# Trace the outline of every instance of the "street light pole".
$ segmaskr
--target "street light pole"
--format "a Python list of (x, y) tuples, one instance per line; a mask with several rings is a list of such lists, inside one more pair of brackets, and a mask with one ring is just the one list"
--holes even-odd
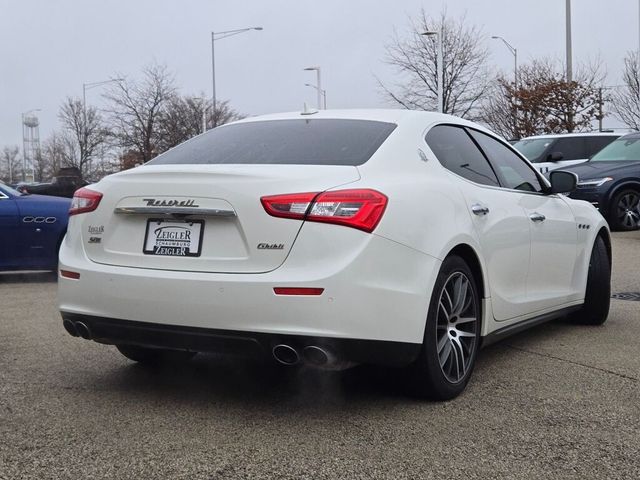
[[(514, 91), (517, 92), (518, 88), (518, 68), (517, 53), (517, 49), (507, 42), (503, 37), (499, 36), (493, 36), (490, 38), (501, 40), (505, 46), (509, 49), (514, 58)], [(514, 113), (513, 117), (514, 127), (514, 136), (516, 137), (518, 136), (517, 129), (517, 105), (514, 100)]]
[(212, 128), (216, 128), (217, 124), (216, 112), (217, 106), (215, 72), (215, 41), (235, 35), (253, 30), (259, 31), (263, 30), (263, 27), (247, 27), (249, 28), (238, 29), (219, 32), (211, 32), (211, 49), (212, 71)]
[(324, 89), (320, 89), (315, 85), (307, 83), (305, 83), (305, 86), (311, 87), (315, 89), (320, 92), (321, 92), (323, 100), (323, 109), (327, 110), (326, 95), (326, 90)]
[(444, 113), (443, 85), (444, 70), (443, 61), (443, 50), (442, 33), (442, 29), (439, 31), (427, 31), (419, 35), (426, 36), (435, 36), (437, 40), (437, 66), (436, 70), (437, 80), (437, 87), (438, 109), (440, 113)]
[(566, 79), (568, 83), (572, 82), (572, 44), (571, 21), (571, 0), (566, 0)]
[(312, 67), (308, 67), (303, 69), (306, 71), (314, 71), (315, 69), (317, 76), (317, 106), (318, 110), (322, 109), (322, 98), (321, 75), (321, 68), (318, 66), (314, 66)]
[(125, 80), (122, 78), (117, 78), (115, 79), (111, 79), (103, 81), (93, 82), (87, 83), (83, 83), (83, 115), (86, 124), (86, 90), (102, 85), (115, 82), (119, 82)]

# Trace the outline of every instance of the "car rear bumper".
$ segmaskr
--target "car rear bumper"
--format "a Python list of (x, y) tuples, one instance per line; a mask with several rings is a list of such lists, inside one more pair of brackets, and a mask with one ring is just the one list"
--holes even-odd
[(81, 321), (86, 327), (82, 336), (100, 343), (118, 345), (124, 344), (160, 348), (205, 352), (227, 353), (253, 357), (270, 357), (275, 346), (285, 344), (301, 352), (308, 346), (321, 347), (342, 361), (392, 366), (405, 366), (417, 359), (422, 345), (413, 343), (290, 335), (210, 329), (121, 320), (62, 312), (62, 317), (67, 329), (75, 335), (80, 330), (76, 327)]
[[(65, 240), (61, 248), (59, 268), (79, 273), (79, 280), (59, 276), (59, 309), (67, 315), (71, 314), (168, 326), (223, 331), (319, 338), (350, 339), (422, 344), (427, 311), (432, 289), (440, 267), (440, 260), (381, 237), (348, 230), (345, 235), (368, 235), (369, 239), (361, 249), (341, 254), (337, 248), (293, 248), (283, 266), (271, 272), (259, 274), (236, 274), (188, 272), (123, 267), (94, 263)], [(276, 295), (274, 287), (311, 287), (324, 289), (321, 295)], [(348, 244), (347, 239), (339, 238), (335, 245)], [(327, 225), (310, 226), (319, 229)]]

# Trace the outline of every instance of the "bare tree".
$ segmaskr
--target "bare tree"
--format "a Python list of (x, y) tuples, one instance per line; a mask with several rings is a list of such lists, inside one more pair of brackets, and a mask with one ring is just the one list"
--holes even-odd
[(614, 109), (617, 117), (628, 126), (636, 130), (640, 130), (640, 59), (637, 52), (629, 52), (625, 58), (624, 63), (625, 64), (623, 76), (623, 80), (624, 86), (615, 92), (612, 97)]
[(210, 129), (213, 125), (220, 126), (227, 123), (241, 119), (246, 117), (246, 115), (240, 113), (231, 106), (228, 100), (216, 101), (215, 116), (215, 120), (211, 107), (212, 101), (207, 107), (207, 124)]
[(75, 142), (74, 148), (66, 148), (65, 166), (73, 166), (79, 169), (83, 177), (90, 175), (92, 168), (92, 163), (95, 159), (96, 155), (107, 140), (107, 133), (100, 115), (95, 107), (85, 107), (79, 99), (67, 98), (62, 105), (58, 116), (64, 130), (66, 143)]
[(73, 143), (68, 135), (58, 132), (53, 132), (43, 143), (41, 156), (43, 164), (40, 168), (42, 169), (42, 178), (48, 178), (53, 177), (60, 168), (66, 166), (72, 166), (73, 161), (70, 161), (74, 153), (72, 146)]
[(121, 147), (135, 151), (139, 153), (144, 162), (148, 161), (159, 153), (159, 146), (162, 142), (159, 120), (163, 113), (168, 103), (175, 93), (174, 79), (165, 66), (157, 65), (150, 65), (143, 70), (143, 77), (142, 81), (117, 80), (113, 87), (105, 94), (105, 98), (110, 102), (109, 112), (115, 138)]
[(232, 108), (228, 101), (218, 102), (215, 114), (217, 118), (214, 123), (212, 116), (211, 101), (204, 100), (200, 97), (174, 95), (168, 102), (158, 120), (160, 137), (157, 151), (162, 152), (199, 134), (214, 124), (219, 126), (244, 117)]
[(481, 120), (498, 133), (507, 138), (517, 138), (546, 133), (559, 133), (590, 130), (592, 122), (597, 119), (599, 102), (598, 87), (603, 79), (602, 69), (599, 62), (580, 67), (576, 72), (575, 79), (571, 83), (565, 80), (563, 67), (549, 60), (539, 60), (518, 68), (518, 86), (501, 75), (496, 78), (482, 103)]
[[(442, 41), (443, 59), (443, 112), (469, 118), (474, 117), (478, 103), (488, 89), (487, 68), (488, 50), (484, 43), (482, 30), (475, 26), (466, 26), (464, 16), (456, 20), (448, 18), (444, 11), (437, 20), (427, 15), (423, 8), (418, 19), (410, 22), (410, 34), (408, 38), (402, 38), (396, 33), (387, 50), (386, 62), (396, 67), (404, 79), (391, 86), (380, 84), (388, 98), (406, 108), (424, 110), (437, 110), (438, 64), (438, 42)], [(421, 34), (428, 31), (440, 33), (436, 35), (426, 36)]]
[(19, 150), (19, 146), (5, 146), (2, 151), (2, 163), (0, 171), (0, 177), (4, 182), (13, 183), (15, 179), (21, 177), (22, 173), (22, 166), (20, 162)]

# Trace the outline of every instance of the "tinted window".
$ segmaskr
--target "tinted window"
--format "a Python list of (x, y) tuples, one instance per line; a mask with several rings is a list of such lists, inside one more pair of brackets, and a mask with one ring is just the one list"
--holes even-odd
[(618, 139), (608, 145), (590, 159), (593, 162), (608, 161), (640, 161), (640, 135), (636, 134), (632, 134)]
[(426, 142), (444, 167), (453, 172), (467, 179), (480, 184), (495, 186), (499, 185), (498, 179), (485, 158), (463, 128), (445, 125), (440, 125), (432, 128), (426, 136)]
[(542, 191), (542, 186), (535, 172), (531, 167), (509, 148), (500, 142), (485, 134), (473, 130), (469, 130), (474, 139), (476, 140), (500, 176), (501, 182), (504, 187), (519, 190), (539, 192)]
[(549, 146), (555, 139), (550, 138), (535, 138), (531, 139), (524, 139), (517, 142), (512, 145), (530, 161), (534, 163), (545, 161), (542, 157), (543, 154)]
[(592, 156), (608, 145), (617, 138), (613, 136), (594, 136), (589, 138), (587, 143), (589, 148), (589, 156)]
[(549, 153), (557, 152), (561, 152), (563, 156), (562, 160), (570, 160), (587, 159), (590, 155), (586, 137), (567, 137), (558, 139), (551, 149)]
[(305, 119), (248, 122), (225, 126), (213, 129), (203, 135), (194, 138), (157, 157), (149, 164), (292, 164), (315, 165), (360, 165), (366, 162), (386, 139), (395, 128), (395, 124), (382, 122), (357, 120)]

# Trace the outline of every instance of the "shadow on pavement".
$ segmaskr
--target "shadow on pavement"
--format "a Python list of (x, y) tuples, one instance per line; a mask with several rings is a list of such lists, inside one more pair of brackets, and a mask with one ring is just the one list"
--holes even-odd
[(37, 283), (49, 283), (57, 281), (57, 271), (17, 271), (15, 272), (0, 272), (0, 284)]
[[(302, 367), (284, 367), (273, 363), (271, 359), (259, 360), (211, 354), (200, 354), (190, 361), (150, 367), (130, 362), (113, 365), (114, 357), (109, 357), (109, 350), (103, 350), (105, 369), (96, 369), (92, 364), (77, 378), (82, 388), (126, 397), (132, 401), (170, 403), (178, 407), (182, 405), (201, 406), (222, 402), (229, 408), (270, 406), (280, 408), (305, 409), (321, 409), (344, 408), (345, 404), (361, 405), (381, 401), (385, 404), (415, 402), (419, 404), (445, 405), (413, 397), (406, 386), (405, 370), (364, 365), (341, 371), (328, 371)], [(561, 322), (551, 322), (533, 328), (483, 349), (479, 353), (475, 376), (479, 376), (486, 367), (491, 369), (495, 362), (517, 354), (510, 346), (511, 342), (530, 344), (544, 342), (546, 338), (571, 329), (583, 327)], [(456, 401), (466, 403), (464, 396), (482, 395), (485, 389), (472, 381), (466, 393)], [(113, 355), (119, 355), (113, 346)]]

